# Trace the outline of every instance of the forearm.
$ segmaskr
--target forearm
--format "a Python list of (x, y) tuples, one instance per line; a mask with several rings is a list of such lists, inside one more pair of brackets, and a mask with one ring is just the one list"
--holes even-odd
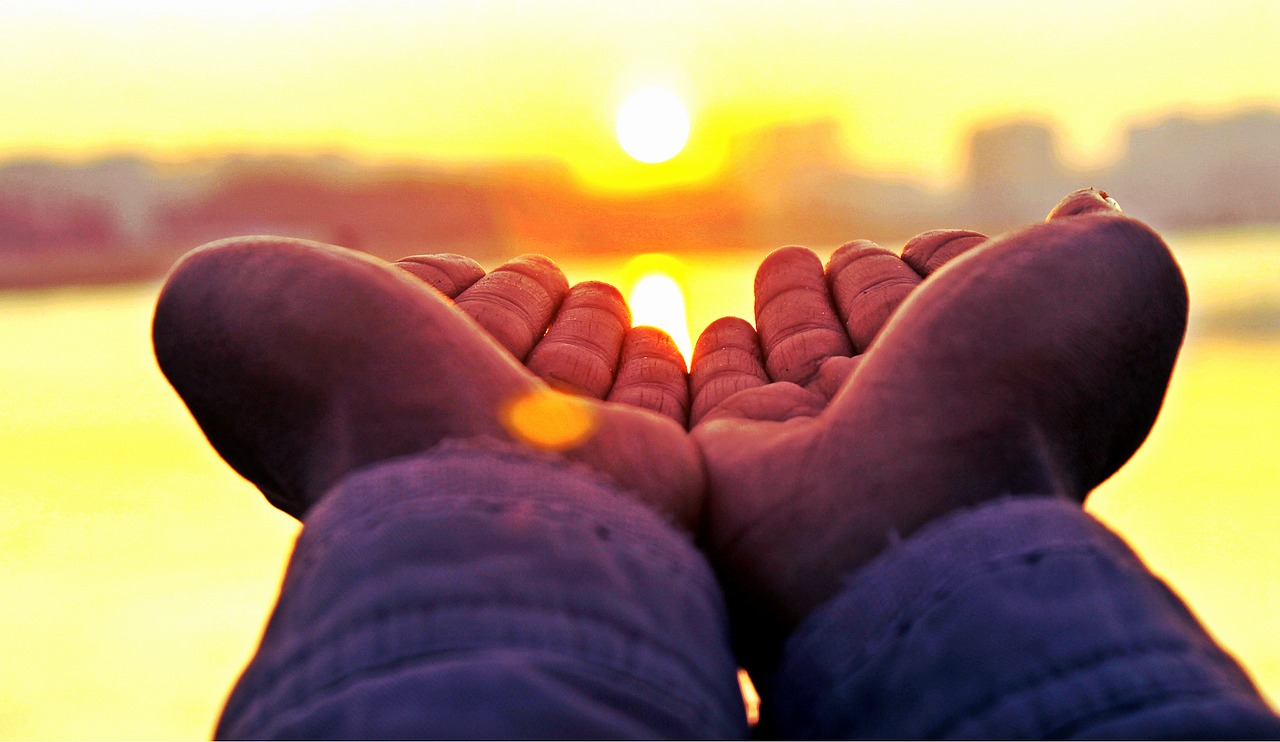
[(531, 458), (514, 450), (444, 445), (427, 454), (387, 462), (349, 476), (310, 512), (261, 647), (228, 701), (218, 732), (219, 737), (735, 737), (746, 732), (720, 592), (705, 561), (686, 536), (593, 475), (555, 460)]

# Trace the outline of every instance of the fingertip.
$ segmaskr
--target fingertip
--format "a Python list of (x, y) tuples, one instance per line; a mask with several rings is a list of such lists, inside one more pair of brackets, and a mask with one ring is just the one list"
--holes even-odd
[(530, 371), (557, 387), (600, 399), (608, 393), (614, 382), (624, 336), (630, 324), (630, 313), (620, 292), (610, 284), (596, 281), (578, 283), (568, 290), (546, 334), (537, 343), (529, 355), (526, 364)]
[(594, 280), (580, 282), (569, 289), (569, 294), (576, 294), (581, 296), (584, 304), (598, 308), (614, 316), (629, 328), (633, 317), (630, 308), (621, 291), (614, 285), (606, 282)]
[(858, 355), (850, 357), (832, 357), (821, 365), (818, 375), (810, 388), (830, 400), (837, 394), (864, 359), (865, 355)]
[(449, 298), (455, 298), (485, 275), (483, 267), (473, 259), (458, 254), (428, 254), (408, 256), (392, 264), (418, 278)]
[(776, 279), (780, 273), (803, 272), (816, 265), (821, 269), (821, 260), (811, 249), (802, 246), (790, 245), (773, 250), (762, 261), (756, 272), (754, 282), (757, 316), (762, 303), (766, 303), (773, 298), (772, 292), (762, 296), (762, 290), (767, 291), (781, 284)]
[(834, 251), (828, 260), (826, 267), (826, 274), (841, 271), (851, 262), (867, 255), (887, 252), (880, 245), (870, 240), (860, 239), (844, 243)]
[(1117, 201), (1105, 191), (1092, 187), (1075, 190), (1062, 199), (1050, 212), (1046, 220), (1049, 221), (1088, 214), (1121, 214), (1122, 211)]
[(788, 246), (775, 251), (765, 258), (757, 272), (755, 287), (756, 325), (766, 370), (770, 379), (805, 385), (812, 379), (822, 361), (834, 355), (849, 355), (853, 349), (832, 304), (821, 261), (813, 251), (799, 246)]
[(961, 254), (982, 244), (987, 240), (987, 236), (978, 232), (959, 229), (942, 229), (925, 232), (909, 240), (902, 250), (902, 260), (923, 278), (935, 272), (948, 262)]
[(477, 281), (456, 298), (456, 306), (470, 317), (519, 360), (523, 361), (546, 331), (568, 288), (567, 279), (557, 265), (545, 256), (531, 254), (513, 258)]
[(753, 348), (759, 354), (757, 334), (755, 328), (747, 321), (738, 317), (727, 316), (716, 319), (708, 325), (698, 337), (693, 353), (692, 366), (697, 367), (699, 360), (708, 354), (726, 346), (732, 347)]
[(629, 329), (623, 340), (617, 376), (612, 389), (607, 397), (608, 401), (644, 408), (670, 417), (682, 426), (688, 422), (689, 390), (685, 362), (676, 344), (667, 333), (655, 327), (640, 326)]
[(865, 351), (898, 306), (923, 279), (898, 256), (874, 243), (866, 240), (859, 240), (843, 245), (835, 251), (828, 263), (826, 277), (834, 303), (853, 352), (841, 354), (846, 355)]
[(764, 368), (759, 341), (755, 330), (747, 321), (734, 317), (723, 317), (711, 323), (699, 337), (695, 349), (689, 380), (692, 399), (690, 422), (695, 425), (709, 412), (719, 406), (725, 399), (742, 390), (769, 384), (769, 378)]
[(517, 256), (501, 266), (498, 270), (510, 270), (527, 276), (536, 281), (552, 294), (563, 295), (569, 288), (568, 280), (558, 265), (545, 255), (531, 253)]
[(622, 354), (623, 361), (645, 358), (656, 358), (668, 361), (683, 373), (687, 373), (686, 362), (676, 343), (667, 332), (657, 327), (642, 325), (629, 328), (625, 336)]

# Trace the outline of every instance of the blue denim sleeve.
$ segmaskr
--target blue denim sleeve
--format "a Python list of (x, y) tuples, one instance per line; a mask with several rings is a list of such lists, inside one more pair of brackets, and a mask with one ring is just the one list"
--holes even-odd
[(585, 470), (506, 448), (444, 445), (424, 455), (387, 462), (349, 476), (309, 513), (260, 647), (225, 705), (217, 733), (222, 738), (742, 738), (747, 730), (721, 593), (706, 562), (686, 535)]
[(781, 664), (767, 683), (760, 732), (790, 738), (1280, 738), (1280, 723), (1239, 667), (1210, 638), (1178, 598), (1150, 572), (1121, 540), (1072, 503), (1050, 498), (1006, 499), (954, 515), (913, 534), (852, 576), (840, 595), (813, 613), (787, 642)]

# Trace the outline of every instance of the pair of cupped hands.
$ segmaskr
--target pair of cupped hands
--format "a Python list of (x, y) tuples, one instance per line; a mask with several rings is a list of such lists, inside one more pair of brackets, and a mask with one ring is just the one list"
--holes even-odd
[(616, 288), (593, 281), (572, 286), (546, 257), (521, 256), (489, 272), (460, 255), (421, 255), (390, 264), (344, 249), (281, 238), (235, 238), (197, 249), (173, 270), (158, 302), (153, 334), (159, 363), (219, 453), (278, 507), (301, 518), (341, 477), (358, 468), (458, 439), (513, 439), (501, 416), (512, 400), (556, 389), (576, 396), (594, 421), (589, 437), (559, 454), (593, 472), (693, 534), (720, 576), (737, 629), (757, 643), (776, 643), (894, 540), (954, 511), (1005, 495), (1055, 495), (1080, 501), (1129, 458), (1145, 438), (1158, 412), (1185, 328), (1188, 299), (1180, 271), (1161, 239), (1144, 224), (1125, 217), (1105, 194), (1088, 188), (1064, 198), (1044, 223), (991, 239), (974, 232), (944, 229), (916, 236), (899, 255), (862, 240), (842, 246), (825, 264), (807, 248), (786, 247), (765, 258), (755, 278), (756, 322), (723, 317), (701, 333), (688, 372), (671, 339), (653, 328), (631, 327), (628, 308)]

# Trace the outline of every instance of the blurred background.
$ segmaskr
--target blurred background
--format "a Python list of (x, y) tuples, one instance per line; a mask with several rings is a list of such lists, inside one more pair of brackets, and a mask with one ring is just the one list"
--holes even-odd
[(517, 253), (543, 252), (562, 264), (571, 280), (610, 279), (632, 296), (638, 318), (691, 336), (722, 313), (751, 317), (751, 279), (760, 257), (781, 244), (807, 244), (823, 255), (850, 238), (874, 238), (892, 250), (923, 229), (958, 227), (994, 232), (1039, 219), (1070, 189), (1097, 185), (1163, 233), (1184, 267), (1193, 297), (1192, 327), (1161, 418), (1145, 447), (1089, 502), (1182, 596), (1274, 702), (1280, 698), (1280, 450), (1280, 78), (1280, 3), (1135, 0), (1073, 5), (999, 0), (792, 2), (463, 2), (201, 0), (0, 2), (0, 657), (0, 738), (207, 738), (230, 685), (254, 649), (298, 528), (219, 461), (157, 370), (149, 346), (149, 317), (163, 272), (184, 252), (204, 241), (243, 233), (281, 234), (341, 244), (391, 259), (422, 252), (464, 252), (491, 268)]

